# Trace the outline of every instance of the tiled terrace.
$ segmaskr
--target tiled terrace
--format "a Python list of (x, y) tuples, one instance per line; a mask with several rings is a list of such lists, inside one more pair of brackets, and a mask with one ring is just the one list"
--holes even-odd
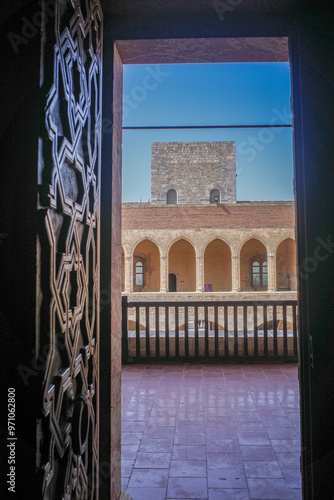
[(302, 499), (299, 467), (300, 444), (299, 425), (299, 400), (297, 370), (296, 364), (255, 365), (126, 365), (122, 375), (122, 487), (135, 500), (203, 499), (207, 500), (282, 499)]

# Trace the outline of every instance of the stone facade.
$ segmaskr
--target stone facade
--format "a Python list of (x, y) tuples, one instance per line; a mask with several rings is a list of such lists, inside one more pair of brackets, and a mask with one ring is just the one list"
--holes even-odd
[[(127, 295), (146, 297), (155, 300), (172, 292), (174, 297), (201, 298), (205, 300), (218, 300), (225, 299), (254, 300), (255, 295), (269, 299), (283, 297), (296, 298), (297, 279), (296, 274), (296, 248), (294, 238), (294, 205), (292, 201), (236, 202), (236, 167), (234, 142), (161, 142), (151, 144), (152, 160), (151, 203), (124, 203), (122, 211), (122, 290)], [(219, 203), (213, 201), (213, 191), (219, 194)], [(168, 190), (173, 190), (173, 196), (168, 195)]]
[(167, 205), (167, 194), (169, 190), (176, 190), (177, 205), (194, 204), (210, 204), (210, 194), (211, 190), (218, 190), (220, 197), (220, 203), (236, 203), (236, 165), (235, 142), (231, 141), (217, 141), (215, 142), (159, 142), (151, 144), (151, 198), (152, 204)]
[[(232, 282), (230, 290), (216, 295), (221, 300), (222, 296), (234, 298), (236, 292), (242, 301), (248, 296), (247, 291), (251, 293), (250, 299), (254, 301), (254, 294), (262, 292), (261, 297), (265, 295), (271, 299), (277, 292), (277, 267), (276, 256), (281, 243), (290, 238), (294, 243), (294, 226), (273, 228), (262, 226), (255, 228), (226, 228), (218, 229), (202, 228), (158, 229), (152, 227), (148, 229), (126, 229), (123, 225), (122, 239), (124, 270), (124, 292), (127, 294), (135, 292), (133, 284), (133, 266), (135, 250), (141, 241), (148, 240), (158, 248), (160, 257), (160, 290), (162, 294), (168, 292), (169, 256), (170, 250), (175, 243), (181, 239), (190, 243), (194, 250), (195, 260), (193, 271), (196, 283), (194, 292), (203, 294), (205, 281), (205, 252), (209, 244), (216, 239), (224, 241), (229, 247), (231, 254), (231, 272)], [(253, 290), (250, 286), (245, 288), (241, 271), (243, 266), (242, 255), (242, 250), (245, 244), (253, 238), (264, 246), (268, 262), (268, 286), (265, 294), (262, 290)], [(289, 297), (296, 297), (295, 293), (297, 281), (296, 276), (296, 267), (294, 262), (293, 270), (290, 274), (292, 279), (290, 290), (279, 292), (285, 295), (288, 291)], [(211, 294), (206, 292), (202, 297), (208, 300)], [(293, 211), (294, 206), (291, 202), (287, 202)], [(188, 292), (186, 296), (193, 296)], [(123, 213), (127, 210), (123, 207)]]

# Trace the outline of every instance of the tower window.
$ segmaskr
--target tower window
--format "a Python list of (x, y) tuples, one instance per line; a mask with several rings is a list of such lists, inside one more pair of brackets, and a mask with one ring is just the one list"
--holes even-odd
[(142, 262), (140, 261), (138, 261), (135, 265), (135, 285), (138, 286), (143, 286), (144, 282), (144, 266)]
[(173, 189), (169, 189), (167, 193), (167, 204), (177, 204), (177, 195), (175, 190)]
[(218, 189), (214, 189), (210, 191), (210, 204), (220, 203), (220, 193)]

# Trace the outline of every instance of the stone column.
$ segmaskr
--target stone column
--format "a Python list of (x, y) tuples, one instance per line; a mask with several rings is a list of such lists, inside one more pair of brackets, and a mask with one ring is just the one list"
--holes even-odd
[(168, 256), (166, 255), (160, 254), (160, 292), (165, 293), (168, 291)]
[(232, 292), (239, 292), (240, 290), (240, 254), (236, 254), (232, 255)]
[(131, 293), (133, 290), (133, 255), (131, 255), (125, 257), (125, 293)]
[(268, 256), (268, 291), (271, 292), (275, 292), (276, 290), (276, 257), (275, 253), (269, 253)]
[(202, 256), (196, 256), (196, 292), (203, 292), (204, 288), (204, 257)]

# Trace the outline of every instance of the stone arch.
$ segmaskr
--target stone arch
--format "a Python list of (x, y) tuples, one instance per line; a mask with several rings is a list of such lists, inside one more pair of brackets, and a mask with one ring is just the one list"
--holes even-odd
[(212, 292), (225, 291), (231, 291), (232, 287), (232, 257), (231, 250), (228, 244), (220, 238), (213, 238), (206, 246), (204, 252), (204, 281), (205, 285), (212, 285)]
[(277, 243), (275, 243), (273, 252), (276, 254), (279, 247), (285, 240), (290, 239), (295, 243), (295, 240), (293, 236), (288, 234), (288, 235), (283, 236)]
[(187, 238), (180, 237), (170, 245), (168, 253), (168, 273), (174, 273), (177, 279), (177, 292), (191, 292), (196, 290), (196, 255), (195, 248)]
[[(151, 292), (160, 291), (160, 251), (158, 246), (149, 238), (144, 238), (136, 245), (133, 251), (133, 292)], [(139, 261), (143, 263), (143, 282), (141, 285), (140, 280), (136, 279), (136, 265)]]
[(141, 235), (135, 240), (131, 246), (130, 250), (130, 254), (134, 256), (134, 252), (137, 246), (144, 241), (147, 240), (153, 243), (158, 249), (160, 254), (162, 253), (162, 249), (160, 244), (156, 239), (151, 237), (152, 236), (145, 236)]
[(195, 253), (195, 257), (198, 253), (198, 250), (196, 245), (189, 237), (185, 236), (179, 236), (171, 241), (166, 247), (166, 252), (168, 256), (169, 253), (171, 248), (174, 244), (180, 240), (184, 240), (188, 242), (193, 248)]
[(247, 242), (254, 239), (259, 241), (265, 248), (268, 255), (270, 252), (270, 248), (269, 244), (267, 240), (261, 236), (252, 234), (251, 233), (248, 237), (241, 241), (238, 248), (237, 253), (240, 255), (242, 249)]
[(219, 240), (226, 244), (231, 252), (232, 255), (232, 245), (229, 240), (221, 236), (213, 235), (215, 236), (213, 236), (205, 242), (202, 248), (201, 257), (205, 258), (204, 257), (206, 249), (214, 240)]
[(294, 239), (290, 237), (286, 237), (277, 245), (276, 252), (276, 286), (277, 290), (289, 290), (293, 291), (297, 290), (297, 283), (296, 260), (296, 244)]
[[(243, 244), (240, 250), (240, 285), (241, 291), (264, 291), (268, 290), (268, 270), (267, 249), (265, 244), (257, 237), (249, 237)], [(257, 276), (257, 268), (258, 266), (259, 280), (255, 280), (253, 276)]]

